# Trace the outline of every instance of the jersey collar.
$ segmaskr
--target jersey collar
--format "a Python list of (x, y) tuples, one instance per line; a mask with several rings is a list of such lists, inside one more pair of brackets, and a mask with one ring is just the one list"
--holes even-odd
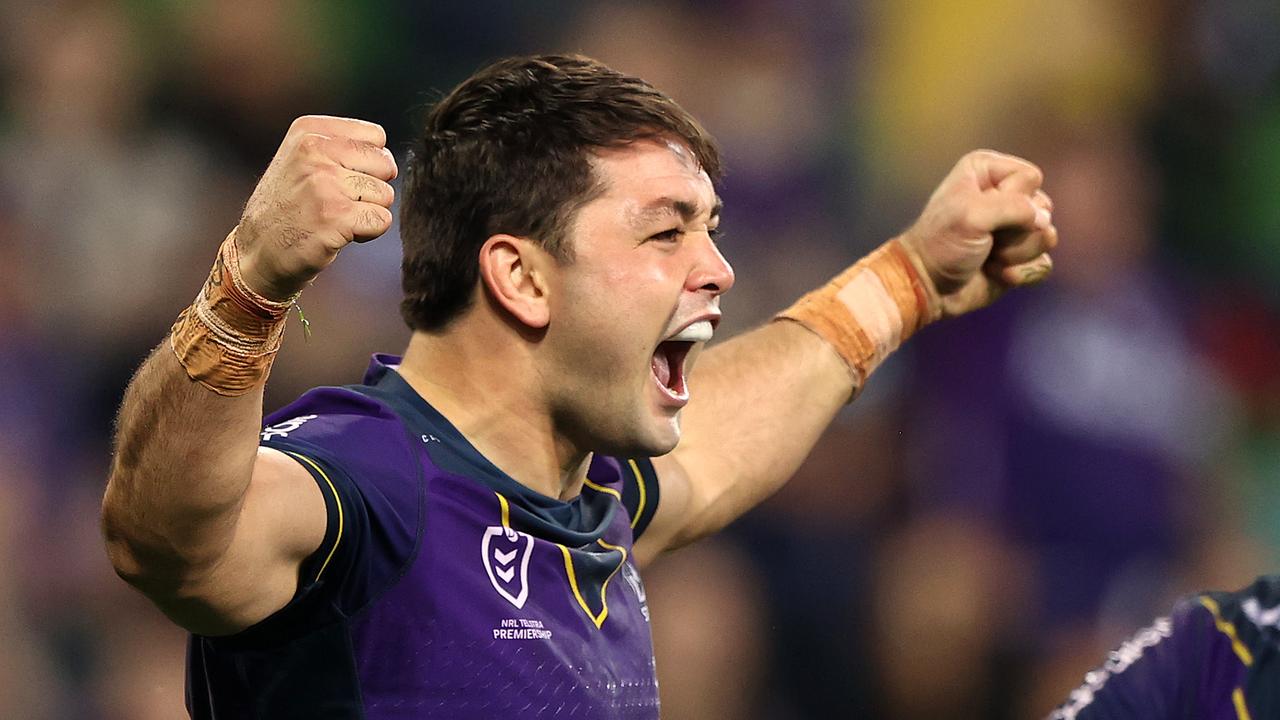
[(586, 491), (568, 502), (532, 490), (501, 470), (478, 451), (450, 421), (413, 389), (396, 370), (402, 360), (399, 356), (375, 353), (366, 372), (361, 390), (377, 396), (393, 408), (414, 433), (422, 435), (434, 463), (445, 471), (474, 478), (506, 498), (516, 508), (524, 511), (532, 522), (577, 545), (593, 542), (610, 522), (617, 507), (609, 494)]

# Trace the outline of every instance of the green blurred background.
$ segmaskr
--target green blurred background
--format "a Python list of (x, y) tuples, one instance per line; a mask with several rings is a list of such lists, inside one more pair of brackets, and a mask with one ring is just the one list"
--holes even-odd
[[(581, 51), (654, 82), (699, 116), (724, 145), (725, 251), (740, 279), (724, 303), (727, 330), (747, 329), (907, 225), (954, 161), (969, 148), (991, 147), (1027, 156), (1044, 167), (1062, 238), (1054, 279), (977, 315), (927, 330), (881, 369), (787, 488), (720, 536), (668, 557), (646, 572), (666, 719), (675, 720), (839, 718), (1018, 718), (1043, 716), (1114, 645), (1186, 592), (1238, 586), (1280, 565), (1280, 188), (1280, 5), (1273, 0), (898, 2), (720, 0), (646, 3), (342, 0), (9, 0), (0, 12), (0, 475), (0, 718), (145, 720), (182, 717), (183, 635), (111, 573), (96, 528), (114, 411), (129, 375), (196, 291), (218, 246), (292, 118), (305, 112), (351, 115), (381, 122), (401, 156), (425, 107), (482, 63), (511, 53)], [(314, 338), (292, 329), (267, 391), (270, 409), (310, 386), (357, 381), (370, 351), (400, 351), (408, 336), (397, 315), (399, 244), (395, 227), (384, 239), (351, 249), (303, 295)]]

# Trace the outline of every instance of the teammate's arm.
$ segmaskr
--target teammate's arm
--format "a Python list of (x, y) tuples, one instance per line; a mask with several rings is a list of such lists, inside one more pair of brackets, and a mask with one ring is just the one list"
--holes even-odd
[[(273, 353), (262, 349), (284, 318), (277, 316), (259, 323), (251, 312), (242, 327), (205, 323), (202, 339), (186, 342), (178, 329), (153, 352), (131, 382), (119, 413), (114, 459), (101, 513), (108, 552), (116, 571), (186, 629), (203, 634), (227, 634), (246, 628), (287, 604), (296, 590), (299, 565), (323, 541), (327, 520), (323, 496), (307, 471), (282, 453), (258, 447), (265, 379)], [(282, 308), (350, 242), (375, 238), (389, 227), (395, 164), (379, 126), (361, 121), (315, 116), (295, 120), (251, 197), (233, 237), (228, 239), (201, 298), (217, 295), (233, 264), (246, 288), (267, 307)]]
[[(652, 460), (662, 488), (662, 500), (648, 529), (636, 544), (636, 555), (642, 562), (718, 530), (777, 490), (797, 469), (828, 424), (875, 366), (860, 366), (830, 333), (814, 331), (810, 325), (781, 319), (705, 351), (691, 375), (691, 401), (682, 414), (682, 439), (671, 454)], [(966, 155), (934, 192), (917, 222), (896, 240), (923, 285), (920, 312), (930, 319), (961, 314), (990, 304), (1004, 289), (1037, 281), (1052, 267), (1047, 253), (1058, 239), (1051, 222), (1051, 202), (1041, 189), (1040, 169), (1021, 159), (985, 150)], [(896, 337), (877, 339), (883, 353), (896, 346)], [(881, 331), (868, 325), (862, 339)]]

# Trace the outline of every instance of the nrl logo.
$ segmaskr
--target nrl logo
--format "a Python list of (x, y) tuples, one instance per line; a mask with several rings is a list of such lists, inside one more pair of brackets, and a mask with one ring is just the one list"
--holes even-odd
[(486, 528), (482, 543), (482, 555), (485, 569), (492, 584), (496, 591), (518, 609), (522, 608), (528, 598), (528, 567), (534, 543), (533, 537), (525, 533), (499, 526), (491, 526)]

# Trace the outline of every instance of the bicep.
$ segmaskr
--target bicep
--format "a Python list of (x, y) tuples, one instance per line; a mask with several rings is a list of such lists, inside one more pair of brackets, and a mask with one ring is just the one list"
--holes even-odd
[(167, 603), (162, 603), (162, 609), (179, 624), (193, 632), (208, 635), (231, 635), (255, 624), (287, 605), (297, 592), (300, 568), (305, 560), (318, 549), (325, 538), (328, 520), (325, 497), (312, 474), (296, 459), (278, 450), (259, 447), (252, 478), (243, 499), (229, 545), (216, 565), (192, 586)]

